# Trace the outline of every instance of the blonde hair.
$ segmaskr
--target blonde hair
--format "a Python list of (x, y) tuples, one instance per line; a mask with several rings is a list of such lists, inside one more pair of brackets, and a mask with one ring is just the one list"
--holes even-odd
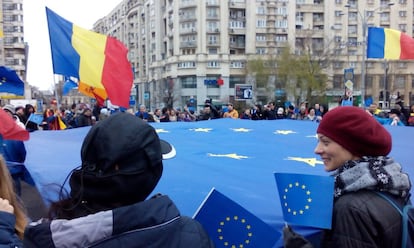
[(0, 197), (9, 201), (10, 205), (12, 205), (14, 209), (14, 214), (16, 218), (15, 229), (18, 236), (23, 240), (24, 232), (25, 228), (28, 222), (28, 220), (25, 208), (24, 208), (21, 200), (17, 197), (14, 186), (12, 178), (8, 169), (6, 165), (6, 161), (0, 153)]

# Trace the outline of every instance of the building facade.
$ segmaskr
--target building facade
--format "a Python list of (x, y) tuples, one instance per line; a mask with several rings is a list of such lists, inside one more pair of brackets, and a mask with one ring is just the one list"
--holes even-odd
[[(354, 99), (361, 104), (361, 94), (386, 107), (399, 96), (404, 100), (405, 106), (414, 103), (414, 73), (414, 63), (410, 61), (394, 61), (363, 59), (367, 26), (378, 26), (400, 30), (412, 36), (413, 30), (413, 2), (404, 0), (392, 1), (356, 0), (347, 1), (341, 0), (225, 0), (124, 0), (106, 16), (95, 23), (94, 30), (98, 32), (116, 37), (128, 47), (130, 60), (134, 71), (134, 87), (131, 91), (131, 99), (152, 109), (170, 105), (181, 107), (190, 102), (195, 102), (200, 107), (206, 98), (222, 102), (231, 102), (235, 100), (235, 85), (240, 84), (253, 85), (253, 98), (248, 103), (265, 103), (276, 98), (276, 91), (270, 78), (268, 87), (256, 88), (255, 76), (246, 73), (247, 61), (260, 57), (276, 56), (288, 45), (294, 54), (300, 54), (304, 43), (310, 41), (313, 55), (330, 54), (329, 64), (324, 68), (324, 72), (328, 77), (325, 91), (317, 93), (326, 95), (329, 102), (337, 102), (340, 97), (344, 95), (344, 69), (353, 69), (352, 84)], [(286, 100), (296, 100), (287, 93)]]
[[(23, 0), (0, 0), (0, 15), (1, 13), (0, 21), (0, 36), (2, 36), (0, 39), (0, 65), (14, 69), (21, 79), (26, 82), (27, 61), (28, 47), (24, 40), (23, 6)], [(25, 84), (25, 98), (30, 99), (30, 87)], [(0, 99), (8, 99), (9, 95), (5, 93), (0, 93)]]

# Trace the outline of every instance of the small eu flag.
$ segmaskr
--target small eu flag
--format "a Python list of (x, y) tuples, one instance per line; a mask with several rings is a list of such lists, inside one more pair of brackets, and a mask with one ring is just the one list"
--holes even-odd
[(334, 188), (334, 181), (333, 177), (327, 176), (311, 175), (287, 173), (275, 173), (275, 177), (284, 218), (286, 222), (303, 226), (307, 226), (321, 228), (331, 228)]
[(28, 121), (35, 123), (39, 125), (42, 123), (43, 119), (43, 115), (39, 114), (37, 114), (31, 113), (31, 114), (28, 119)]
[(200, 222), (207, 232), (217, 248), (246, 247), (273, 247), (280, 238), (281, 234), (266, 223), (230, 199), (213, 188), (208, 195), (195, 214), (194, 219)]

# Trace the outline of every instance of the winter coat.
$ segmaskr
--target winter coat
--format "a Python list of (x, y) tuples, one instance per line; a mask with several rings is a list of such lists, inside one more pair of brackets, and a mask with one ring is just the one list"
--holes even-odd
[(188, 217), (181, 216), (175, 204), (166, 196), (162, 196), (154, 198), (128, 206), (117, 208), (113, 210), (103, 211), (90, 215), (70, 220), (58, 219), (51, 221), (31, 225), (26, 229), (24, 243), (25, 247), (127, 247), (207, 247), (214, 247), (212, 242), (200, 224), (196, 221)]
[(16, 219), (14, 215), (7, 212), (1, 211), (0, 212), (0, 248), (12, 248), (10, 247), (16, 248), (23, 247), (21, 240), (20, 240), (15, 231), (15, 225)]
[(322, 240), (321, 247), (350, 248), (365, 248), (384, 247), (391, 248), (396, 247), (401, 247), (402, 225), (400, 214), (395, 210), (393, 206), (374, 192), (370, 190), (361, 190), (356, 192), (345, 194), (340, 197), (335, 201), (333, 210), (332, 225), (334, 229), (325, 231)]

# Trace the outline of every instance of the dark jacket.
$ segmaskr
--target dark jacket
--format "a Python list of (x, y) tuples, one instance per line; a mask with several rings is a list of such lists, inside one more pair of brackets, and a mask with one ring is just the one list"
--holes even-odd
[(402, 226), (401, 217), (394, 207), (374, 192), (367, 190), (360, 190), (340, 197), (335, 201), (334, 205), (332, 222), (333, 230), (325, 231), (322, 239), (322, 243), (321, 247), (350, 248), (365, 248), (384, 247), (391, 248), (396, 247), (401, 247)]
[(15, 215), (2, 211), (0, 211), (0, 248), (8, 248), (12, 247), (14, 248), (23, 247), (21, 240), (20, 240), (15, 231), (15, 224), (16, 220)]
[(196, 221), (188, 217), (181, 216), (174, 203), (166, 196), (161, 196), (128, 206), (106, 211), (102, 211), (95, 214), (70, 220), (66, 220), (60, 219), (29, 226), (26, 230), (24, 242), (25, 247), (121, 247), (192, 247), (214, 247), (212, 242), (200, 224)]

